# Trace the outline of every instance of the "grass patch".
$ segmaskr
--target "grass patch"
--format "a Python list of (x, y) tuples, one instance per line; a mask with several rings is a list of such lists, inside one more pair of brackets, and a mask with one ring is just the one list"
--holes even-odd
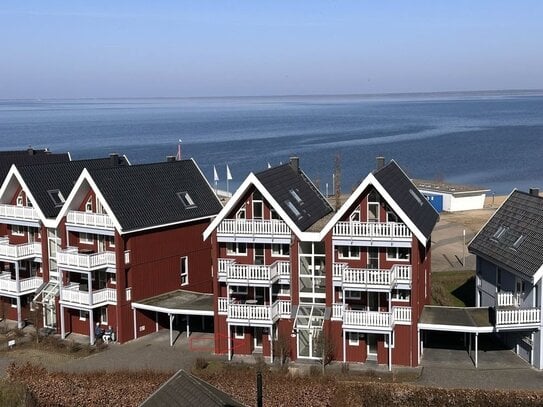
[(449, 271), (447, 272), (438, 272), (432, 273), (432, 304), (436, 305), (466, 307), (474, 306), (475, 300), (475, 271)]

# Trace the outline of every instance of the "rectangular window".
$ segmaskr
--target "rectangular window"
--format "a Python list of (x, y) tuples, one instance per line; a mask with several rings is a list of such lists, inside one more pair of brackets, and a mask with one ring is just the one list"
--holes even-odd
[(243, 326), (236, 325), (235, 327), (234, 325), (234, 337), (237, 339), (244, 339), (245, 335), (245, 330)]
[(341, 259), (360, 259), (360, 248), (357, 246), (339, 246), (337, 247), (338, 251), (338, 258)]
[(11, 231), (13, 236), (24, 236), (25, 232), (25, 227), (20, 225), (12, 225), (11, 227)]
[(387, 208), (387, 222), (395, 222), (395, 223), (399, 222), (399, 218), (398, 217), (392, 210), (393, 209)]
[(108, 236), (107, 239), (107, 243), (110, 248), (114, 248), (115, 246), (115, 237), (113, 236)]
[(230, 294), (246, 295), (248, 292), (248, 287), (246, 286), (237, 286), (233, 285), (235, 286), (230, 286)]
[[(385, 338), (384, 344), (385, 348), (394, 348), (394, 342), (395, 335), (394, 331), (393, 331), (390, 336), (385, 334), (384, 336)], [(390, 344), (389, 341), (389, 337), (390, 339)]]
[(396, 289), (392, 291), (392, 300), (399, 301), (409, 301), (410, 299), (410, 290), (406, 290)]
[(357, 209), (356, 210), (352, 212), (349, 218), (350, 221), (353, 222), (360, 222), (360, 211), (361, 210)]
[(79, 240), (81, 244), (94, 244), (94, 237), (93, 235), (88, 233), (80, 232), (79, 235)]
[(188, 269), (188, 257), (185, 256), (180, 258), (180, 274), (181, 286), (186, 285), (189, 283)]
[(368, 250), (367, 255), (368, 258), (367, 267), (373, 269), (378, 269), (379, 267), (379, 249), (375, 247), (370, 247), (366, 250)]
[(60, 190), (56, 189), (57, 190), (48, 190), (47, 192), (52, 200), (55, 207), (59, 207), (63, 205), (65, 201), (65, 199), (63, 195)]
[(109, 282), (110, 284), (115, 285), (116, 285), (116, 273), (109, 273), (109, 278), (110, 276)]
[(410, 256), (410, 249), (408, 248), (390, 247), (388, 248), (387, 249), (387, 260), (409, 260)]
[(227, 251), (227, 255), (247, 255), (247, 247), (246, 243), (227, 243), (226, 247)]
[(192, 198), (188, 192), (184, 191), (182, 192), (178, 192), (177, 195), (182, 202), (185, 207), (185, 208), (189, 209), (194, 208), (197, 206)]
[(272, 255), (276, 257), (288, 257), (290, 254), (290, 248), (289, 244), (272, 244)]
[(101, 308), (100, 309), (100, 323), (106, 325), (108, 324), (108, 316), (107, 307), (103, 307)]
[(368, 221), (371, 222), (379, 222), (380, 216), (379, 218), (380, 208), (380, 198), (378, 193), (374, 190), (373, 190), (369, 193), (368, 198)]
[(280, 295), (284, 295), (286, 296), (290, 295), (290, 285), (285, 284), (281, 284), (280, 287), (279, 293)]
[(360, 342), (359, 334), (356, 332), (348, 332), (348, 337), (349, 345), (352, 346), (359, 346)]
[(236, 214), (236, 219), (246, 219), (246, 210), (244, 206), (238, 210)]
[(16, 206), (23, 206), (24, 204), (23, 198), (23, 194), (21, 191), (17, 197), (16, 202)]
[(361, 292), (359, 291), (354, 291), (346, 290), (345, 293), (345, 299), (348, 300), (361, 300)]
[[(80, 310), (79, 313), (79, 320), (81, 321), (85, 321), (87, 320), (89, 316), (89, 312), (84, 310)], [(94, 330), (94, 327), (93, 328)]]
[(89, 198), (85, 205), (85, 212), (93, 212), (93, 209), (92, 198), (93, 197)]

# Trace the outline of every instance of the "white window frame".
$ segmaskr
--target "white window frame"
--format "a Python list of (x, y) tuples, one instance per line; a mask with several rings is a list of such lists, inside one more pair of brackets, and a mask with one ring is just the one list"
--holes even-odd
[(115, 237), (113, 236), (108, 236), (107, 239), (107, 243), (110, 248), (115, 248)]
[(24, 202), (23, 193), (21, 190), (16, 199), (16, 206), (20, 207), (24, 206)]
[(8, 297), (10, 298), (10, 302), (11, 308), (17, 308), (17, 299), (12, 297)]
[(90, 213), (94, 212), (93, 211), (93, 208), (92, 197), (89, 197), (89, 198), (85, 204), (85, 212)]
[[(367, 221), (370, 222), (376, 222), (376, 223), (381, 221), (380, 210), (381, 206), (379, 193), (375, 190), (373, 190), (368, 194), (367, 209)], [(370, 205), (376, 205), (377, 207), (377, 218), (375, 219), (371, 219), (370, 221)], [(378, 200), (376, 201), (370, 200), (370, 195), (371, 197), (372, 193), (376, 194)]]
[(180, 278), (181, 286), (184, 286), (189, 284), (189, 265), (188, 256), (184, 256), (180, 257)]
[[(226, 249), (227, 255), (243, 256), (247, 256), (248, 252), (246, 243), (236, 242), (228, 242), (226, 246)], [(240, 251), (240, 245), (244, 245), (245, 246), (245, 250), (244, 252)]]
[[(390, 348), (393, 349), (394, 349), (395, 345), (395, 333), (393, 330), (390, 336), (392, 342)], [(388, 340), (389, 336), (390, 335), (386, 334), (384, 336), (384, 346), (385, 348), (389, 348)]]
[[(397, 223), (400, 221), (399, 217), (392, 209), (387, 207), (386, 210), (386, 216), (387, 222), (390, 222)], [(394, 216), (395, 220), (394, 221), (390, 220), (390, 215)]]
[[(287, 244), (272, 244), (271, 246), (272, 256), (275, 257), (288, 257), (290, 256), (290, 246), (287, 242)], [(284, 251), (285, 246), (288, 247), (288, 251), (289, 251), (287, 254), (284, 254), (285, 249)], [(275, 250), (278, 248), (280, 250)]]
[[(360, 222), (361, 220), (361, 212), (359, 208), (357, 208), (350, 214), (349, 219), (350, 222)], [(354, 219), (357, 218), (359, 219)]]
[(25, 236), (25, 227), (20, 225), (11, 225), (11, 232), (12, 236)]
[[(263, 220), (264, 218), (264, 203), (262, 199), (253, 199), (252, 202), (252, 219)], [(255, 204), (260, 205), (261, 207), (261, 216), (257, 218), (255, 215)]]
[(100, 324), (105, 325), (109, 324), (108, 323), (108, 311), (107, 306), (100, 308)]
[[(234, 338), (237, 339), (245, 339), (245, 327), (241, 325), (235, 325), (234, 328)], [(242, 329), (242, 333), (240, 334), (239, 335), (238, 329)]]
[(114, 285), (116, 285), (116, 281), (117, 281), (116, 277), (116, 273), (109, 273), (109, 284)]
[(280, 287), (278, 295), (286, 296), (290, 296), (290, 285), (286, 284), (280, 284)]
[[(86, 321), (88, 319), (89, 315), (89, 311), (87, 310), (79, 310), (79, 320), (82, 321)], [(91, 328), (94, 329), (94, 327)]]
[(94, 241), (93, 234), (88, 233), (84, 232), (80, 232), (79, 235), (79, 242), (82, 244), (94, 244)]
[(360, 336), (358, 332), (348, 332), (348, 342), (349, 346), (359, 346), (360, 344)]
[(247, 295), (248, 293), (248, 288), (247, 286), (233, 285), (229, 287), (230, 293), (230, 294), (239, 295)]
[[(360, 247), (356, 246), (338, 246), (338, 259), (360, 259), (361, 253)], [(339, 249), (341, 247), (347, 247), (348, 249), (348, 255), (346, 256), (344, 256), (343, 251)], [(358, 250), (358, 255), (356, 256), (352, 254), (352, 249), (354, 248)]]
[(237, 211), (235, 216), (237, 220), (245, 220), (246, 218), (246, 208), (244, 204), (238, 211)]
[[(396, 261), (402, 261), (409, 262), (411, 258), (411, 253), (409, 248), (393, 247), (388, 247), (386, 250), (386, 258), (387, 260)], [(408, 251), (407, 258), (400, 258), (400, 249), (407, 249)], [(395, 249), (395, 253), (394, 257), (389, 256), (389, 251)]]
[[(362, 293), (361, 291), (351, 290), (345, 290), (345, 300), (361, 300), (362, 298)], [(355, 295), (352, 294), (355, 293)]]
[[(395, 289), (392, 291), (392, 295), (391, 300), (396, 301), (406, 302), (410, 302), (411, 292), (410, 290), (399, 289)], [(407, 298), (400, 298), (399, 295), (400, 292), (407, 292)]]

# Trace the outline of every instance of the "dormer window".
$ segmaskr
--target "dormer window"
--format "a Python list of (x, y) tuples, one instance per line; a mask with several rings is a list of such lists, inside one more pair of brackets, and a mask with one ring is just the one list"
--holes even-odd
[(93, 205), (92, 198), (93, 197), (89, 198), (85, 205), (85, 212), (93, 212)]
[(350, 222), (360, 222), (360, 211), (358, 208), (357, 210), (353, 211), (350, 216), (349, 218)]
[(48, 190), (47, 192), (52, 200), (54, 204), (55, 207), (60, 207), (65, 203), (65, 199), (62, 194), (60, 190), (56, 189), (54, 190)]
[(185, 207), (185, 208), (189, 209), (197, 207), (194, 201), (188, 192), (184, 191), (185, 192), (181, 192), (177, 193), (177, 195), (182, 202)]
[(16, 206), (22, 206), (24, 205), (23, 196), (22, 190), (18, 195), (16, 201)]

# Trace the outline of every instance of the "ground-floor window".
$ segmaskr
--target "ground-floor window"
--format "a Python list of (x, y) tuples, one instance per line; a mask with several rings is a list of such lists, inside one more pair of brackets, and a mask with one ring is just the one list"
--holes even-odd
[(84, 310), (80, 310), (79, 313), (79, 320), (84, 321), (86, 321), (87, 320), (89, 316), (89, 312)]
[(100, 323), (103, 324), (108, 324), (108, 316), (107, 307), (103, 307), (101, 308), (100, 309)]
[(11, 309), (12, 308), (17, 308), (17, 299), (15, 298), (10, 298)]
[(389, 348), (394, 348), (394, 339), (395, 335), (393, 331), (391, 335), (386, 334), (384, 335), (385, 339), (384, 344), (385, 348), (391, 347)]
[(245, 330), (243, 326), (235, 326), (234, 329), (234, 337), (237, 339), (244, 339), (245, 335)]
[(360, 340), (359, 340), (360, 338), (359, 333), (355, 332), (348, 332), (348, 338), (350, 347), (351, 346), (359, 346)]

